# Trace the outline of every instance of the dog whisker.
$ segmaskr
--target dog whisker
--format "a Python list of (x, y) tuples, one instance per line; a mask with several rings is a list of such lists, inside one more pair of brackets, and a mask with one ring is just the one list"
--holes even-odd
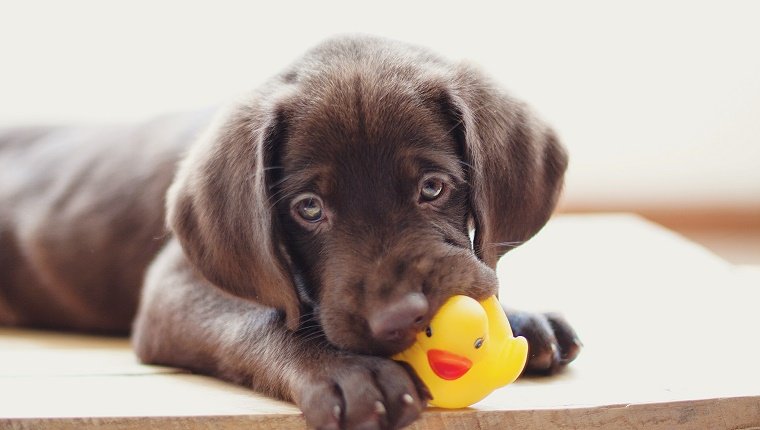
[(268, 189), (269, 188), (271, 190), (276, 188), (290, 179), (290, 176), (285, 176), (274, 183), (269, 185)]
[[(290, 197), (294, 194), (290, 193), (282, 192), (280, 196), (278, 193), (273, 194), (271, 198), (270, 198), (269, 206), (270, 210), (276, 207), (281, 201), (286, 199)], [(276, 200), (272, 201), (271, 200), (272, 197), (273, 198), (276, 197)]]
[(461, 160), (457, 160), (458, 163), (470, 169), (473, 169), (473, 165), (465, 161), (460, 159)]
[(486, 243), (485, 246), (496, 248), (514, 248), (519, 246), (523, 244), (525, 242), (523, 241), (513, 241), (509, 242), (496, 242)]

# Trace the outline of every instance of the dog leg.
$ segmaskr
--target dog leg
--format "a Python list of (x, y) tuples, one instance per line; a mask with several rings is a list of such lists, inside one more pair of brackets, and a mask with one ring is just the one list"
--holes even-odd
[(582, 344), (574, 330), (564, 318), (554, 313), (534, 313), (505, 309), (511, 326), (515, 335), (525, 337), (529, 345), (529, 355), (525, 370), (526, 373), (551, 375), (557, 372), (576, 358), (580, 352)]
[(197, 275), (185, 258), (176, 242), (172, 241), (156, 260), (147, 276), (140, 309), (134, 326), (133, 341), (136, 352), (143, 362), (182, 367), (244, 385), (271, 396), (295, 402), (302, 410), (308, 426), (319, 428), (399, 428), (409, 424), (419, 416), (430, 396), (419, 379), (402, 365), (385, 358), (358, 355), (338, 350), (328, 345), (320, 331), (308, 330), (293, 332), (286, 329), (283, 319), (277, 311), (232, 296), (214, 287)]

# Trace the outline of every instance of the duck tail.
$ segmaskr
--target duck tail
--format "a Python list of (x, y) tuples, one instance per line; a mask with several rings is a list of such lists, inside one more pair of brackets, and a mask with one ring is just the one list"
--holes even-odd
[(501, 371), (498, 386), (503, 386), (515, 381), (522, 372), (527, 362), (528, 350), (528, 344), (526, 338), (519, 336), (509, 340), (504, 346), (498, 355), (498, 362), (501, 367)]

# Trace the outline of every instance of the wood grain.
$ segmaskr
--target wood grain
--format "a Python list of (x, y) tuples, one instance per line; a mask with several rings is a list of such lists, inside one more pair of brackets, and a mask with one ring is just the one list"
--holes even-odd
[[(760, 421), (760, 405), (756, 397), (733, 398), (632, 405), (611, 405), (604, 407), (481, 412), (476, 410), (454, 411), (431, 410), (424, 413), (422, 419), (410, 426), (409, 430), (442, 430), (501, 429), (520, 430), (553, 428), (563, 430), (640, 428), (653, 430), (688, 429), (700, 430), (709, 429), (760, 429), (757, 425)], [(174, 429), (179, 430), (216, 429), (223, 430), (264, 428), (274, 430), (307, 429), (301, 415), (277, 415), (248, 414), (250, 415), (153, 417), (49, 418), (34, 418), (14, 420), (0, 420), (0, 428), (26, 430), (46, 428), (65, 430), (91, 429), (138, 430), (149, 428)]]

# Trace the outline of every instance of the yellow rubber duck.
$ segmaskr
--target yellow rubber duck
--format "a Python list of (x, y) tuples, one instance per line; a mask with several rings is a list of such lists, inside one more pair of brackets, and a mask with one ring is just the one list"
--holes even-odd
[(525, 337), (514, 337), (503, 309), (495, 296), (479, 302), (469, 297), (460, 295), (449, 298), (435, 315), (427, 329), (419, 334), (415, 344), (392, 358), (410, 364), (429, 389), (433, 397), (431, 405), (444, 408), (463, 408), (480, 401), (494, 390), (513, 382), (523, 370), (527, 359), (528, 347)]

